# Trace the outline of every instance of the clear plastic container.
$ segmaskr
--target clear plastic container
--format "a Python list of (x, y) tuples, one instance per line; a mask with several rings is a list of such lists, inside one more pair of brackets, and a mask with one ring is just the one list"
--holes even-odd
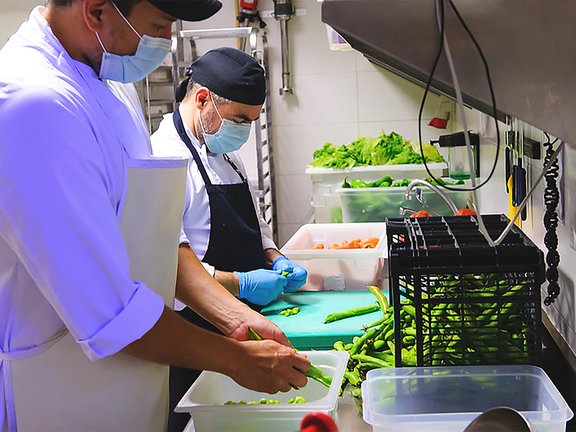
[(484, 411), (496, 407), (504, 406), (512, 408), (520, 412), (537, 432), (556, 432), (565, 431), (567, 421), (571, 419), (573, 414), (566, 402), (544, 371), (537, 366), (518, 365), (510, 366), (419, 367), (415, 368), (375, 369), (368, 372), (366, 379), (362, 384), (363, 410), (363, 419), (373, 427), (373, 431), (380, 432), (397, 431), (462, 432), (470, 422)]
[[(424, 209), (435, 215), (432, 209), (445, 217), (454, 214), (446, 202), (435, 192), (426, 187), (417, 186), (422, 190), (422, 199), (427, 205), (423, 206), (417, 199), (405, 200), (406, 187), (355, 188), (339, 188), (335, 191), (339, 194), (342, 205), (343, 222), (384, 222), (386, 217), (404, 217), (400, 212), (400, 207), (406, 208), (416, 211)], [(442, 190), (451, 199), (458, 208), (467, 207), (470, 192)]]
[[(301, 389), (273, 395), (252, 391), (241, 386), (227, 376), (215, 372), (203, 371), (178, 404), (175, 412), (190, 412), (192, 419), (188, 429), (198, 432), (221, 432), (225, 431), (248, 432), (297, 431), (303, 417), (309, 412), (323, 412), (335, 418), (338, 404), (338, 394), (348, 360), (348, 354), (344, 352), (313, 351), (303, 352), (312, 363), (334, 379), (329, 389), (317, 382), (309, 379), (307, 385)], [(228, 401), (257, 401), (262, 398), (279, 400), (280, 404), (262, 405), (224, 405)], [(300, 395), (306, 399), (306, 403), (298, 404), (288, 404), (288, 400)], [(190, 427), (193, 422), (194, 428)]]
[[(407, 164), (403, 165), (391, 165), (363, 166), (346, 169), (321, 168), (308, 166), (304, 172), (310, 176), (312, 183), (312, 191), (311, 204), (314, 210), (315, 223), (337, 223), (342, 222), (342, 206), (339, 194), (336, 191), (347, 177), (351, 179), (360, 179), (368, 182), (377, 180), (387, 175), (399, 179), (406, 179), (425, 178), (429, 176), (423, 164)], [(435, 176), (441, 177), (448, 173), (447, 163), (431, 163), (427, 166)]]
[[(306, 268), (308, 272), (308, 279), (302, 290), (319, 291), (352, 290), (366, 289), (366, 285), (376, 285), (383, 289), (387, 288), (387, 280), (384, 272), (385, 266), (384, 259), (387, 253), (386, 240), (386, 223), (345, 223), (341, 224), (311, 224), (303, 225), (280, 251), (290, 259)], [(340, 243), (344, 240), (350, 241), (357, 238), (364, 240), (373, 237), (380, 239), (375, 248), (367, 249), (313, 249), (315, 244), (322, 243), (326, 246), (332, 243)]]

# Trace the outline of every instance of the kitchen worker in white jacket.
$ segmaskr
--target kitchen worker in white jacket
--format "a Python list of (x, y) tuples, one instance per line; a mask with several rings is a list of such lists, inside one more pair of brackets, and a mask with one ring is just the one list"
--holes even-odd
[[(271, 230), (258, 211), (257, 199), (249, 186), (245, 169), (237, 152), (248, 139), (252, 123), (259, 117), (266, 95), (264, 70), (252, 56), (233, 48), (224, 47), (208, 51), (187, 68), (187, 77), (179, 86), (176, 97), (180, 107), (172, 114), (166, 115), (151, 138), (154, 156), (180, 156), (189, 159), (186, 200), (184, 208), (182, 241), (188, 243), (210, 273), (233, 294), (258, 309), (274, 300), (283, 292), (295, 292), (306, 282), (307, 271), (281, 254), (272, 240)], [(198, 371), (172, 367), (170, 376), (171, 406), (176, 404), (198, 375)], [(190, 321), (206, 328), (212, 328), (189, 308), (177, 305), (180, 315)], [(183, 424), (173, 423), (178, 414), (171, 414), (170, 426), (174, 430), (182, 429)]]
[[(164, 161), (137, 161), (151, 157), (150, 142), (125, 107), (106, 85), (105, 80), (136, 82), (155, 69), (170, 50), (171, 23), (176, 19), (199, 20), (213, 15), (221, 6), (217, 0), (144, 0), (112, 2), (108, 0), (48, 0), (46, 7), (38, 6), (0, 52), (0, 431), (165, 430), (167, 390), (167, 364), (220, 371), (247, 387), (271, 393), (305, 385), (308, 360), (292, 350), (279, 329), (233, 297), (206, 272), (187, 245), (178, 248), (179, 223), (165, 231), (175, 233), (171, 249), (161, 237), (155, 237), (154, 224), (139, 232), (144, 244), (132, 243), (139, 236), (125, 236), (132, 226), (138, 226), (147, 213), (126, 221), (127, 211), (137, 208), (130, 189), (140, 186), (131, 166), (149, 166), (141, 174), (162, 173)], [(167, 271), (149, 259), (158, 247), (179, 257), (176, 297), (192, 306), (230, 338), (192, 326), (166, 306), (174, 296), (174, 285), (159, 283), (156, 287), (132, 277), (132, 271), (142, 268), (138, 253), (152, 264), (148, 276)], [(140, 200), (143, 206), (165, 198), (167, 191), (154, 195), (154, 183), (141, 182), (152, 187)], [(253, 327), (268, 340), (260, 342), (247, 341), (247, 326)], [(144, 242), (154, 238), (162, 244)], [(172, 202), (183, 202), (183, 194)]]

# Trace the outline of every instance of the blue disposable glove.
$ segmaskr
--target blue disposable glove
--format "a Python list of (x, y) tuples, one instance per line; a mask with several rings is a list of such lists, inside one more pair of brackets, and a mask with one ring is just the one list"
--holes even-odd
[(281, 257), (276, 258), (272, 264), (272, 270), (279, 270), (283, 272), (290, 272), (286, 277), (288, 282), (284, 290), (286, 292), (295, 292), (306, 283), (308, 273), (305, 268), (293, 262), (284, 256), (279, 256)]
[(263, 269), (259, 269), (247, 272), (235, 272), (239, 280), (239, 298), (248, 300), (250, 302), (259, 305), (265, 305), (276, 299), (283, 291), (287, 284), (287, 278), (281, 275), (282, 271), (278, 271)]

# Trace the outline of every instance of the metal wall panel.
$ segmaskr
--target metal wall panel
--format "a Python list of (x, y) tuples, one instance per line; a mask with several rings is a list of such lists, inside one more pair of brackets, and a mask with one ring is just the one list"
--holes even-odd
[[(489, 63), (499, 113), (511, 115), (576, 145), (576, 84), (574, 78), (576, 70), (576, 0), (454, 0), (455, 5), (480, 44)], [(322, 20), (341, 34), (353, 47), (375, 63), (417, 82), (426, 82), (438, 48), (439, 36), (434, 0), (325, 0), (322, 6)], [(446, 33), (466, 103), (480, 111), (491, 113), (491, 103), (486, 77), (479, 55), (446, 1)], [(448, 64), (444, 56), (440, 61), (433, 83), (435, 89), (450, 96), (455, 96)]]

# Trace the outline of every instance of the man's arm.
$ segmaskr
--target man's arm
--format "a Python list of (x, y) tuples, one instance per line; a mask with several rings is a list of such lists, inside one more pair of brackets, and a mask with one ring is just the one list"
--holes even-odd
[(267, 248), (269, 249), (265, 249), (264, 254), (265, 252), (265, 258), (266, 266), (269, 268), (273, 267), (272, 266), (273, 261), (274, 262), (277, 257), (284, 256), (277, 249), (273, 248)]
[(306, 385), (307, 381), (303, 373), (310, 367), (309, 361), (294, 350), (270, 340), (260, 341), (240, 341), (222, 336), (192, 325), (166, 307), (159, 320), (142, 338), (125, 347), (123, 352), (145, 360), (166, 364), (171, 364), (190, 368), (215, 371), (228, 375), (241, 385), (254, 390), (272, 393), (289, 391), (291, 386), (302, 387)]
[(176, 285), (176, 298), (190, 307), (197, 313), (220, 329), (225, 334), (240, 340), (248, 340), (247, 328), (252, 326), (264, 339), (272, 339), (285, 345), (291, 346), (283, 333), (276, 325), (235, 298), (231, 293), (208, 274), (194, 253), (188, 245), (184, 244), (179, 247), (177, 286)]

